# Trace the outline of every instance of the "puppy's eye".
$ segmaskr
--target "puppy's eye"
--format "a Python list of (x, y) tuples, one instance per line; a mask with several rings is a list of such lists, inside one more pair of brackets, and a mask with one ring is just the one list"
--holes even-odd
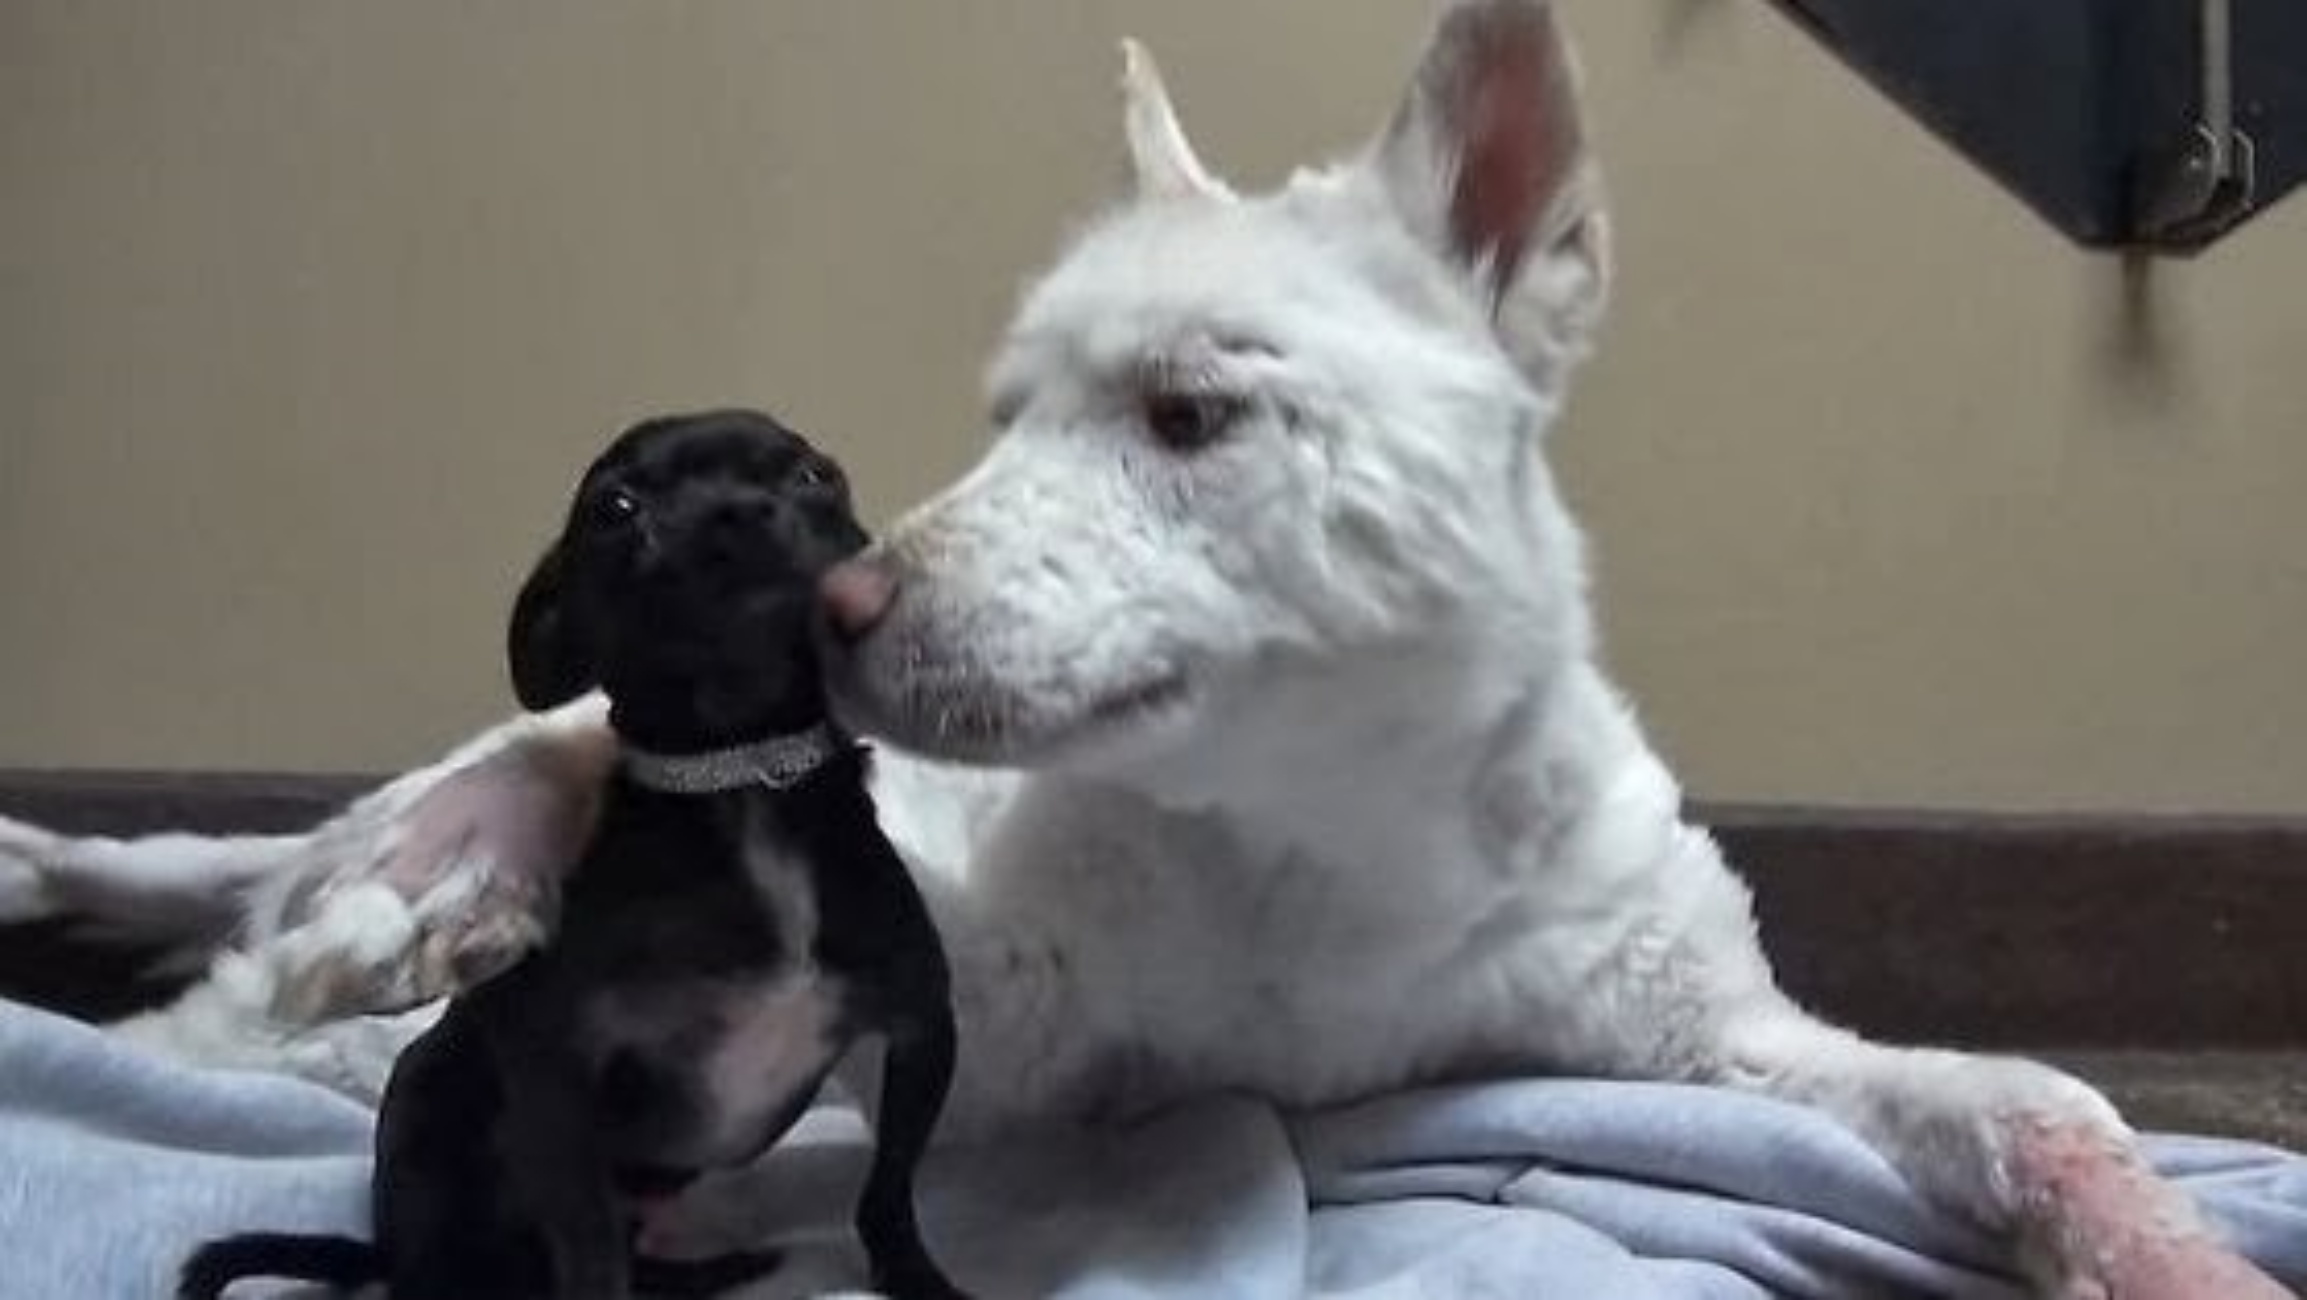
[(634, 495), (622, 488), (609, 488), (596, 493), (589, 499), (588, 508), (594, 522), (604, 527), (622, 527), (637, 519), (640, 513), (640, 503)]
[(812, 488), (838, 488), (844, 486), (844, 481), (838, 470), (826, 461), (807, 460), (798, 463), (790, 474), (792, 481), (802, 486)]
[(1142, 396), (1142, 418), (1148, 431), (1165, 446), (1178, 451), (1193, 451), (1207, 446), (1225, 434), (1241, 416), (1247, 403), (1233, 394), (1174, 390), (1153, 390)]

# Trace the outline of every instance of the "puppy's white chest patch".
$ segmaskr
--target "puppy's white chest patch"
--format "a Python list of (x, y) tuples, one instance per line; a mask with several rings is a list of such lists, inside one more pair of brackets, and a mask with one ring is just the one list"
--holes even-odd
[(748, 828), (743, 856), (744, 867), (765, 909), (772, 918), (779, 944), (796, 973), (815, 971), (814, 954), (819, 927), (818, 905), (808, 862), (779, 845), (762, 822), (765, 818), (758, 813)]
[(836, 981), (810, 974), (769, 985), (734, 989), (723, 996), (720, 1036), (701, 1064), (698, 1079), (712, 1116), (705, 1139), (714, 1164), (750, 1156), (796, 1115), (837, 1060), (845, 1044), (841, 989)]
[(712, 1011), (720, 1031), (699, 1065), (697, 1078), (710, 1114), (708, 1143), (716, 1160), (742, 1158), (772, 1138), (814, 1091), (845, 1045), (844, 992), (840, 982), (818, 968), (814, 956), (820, 916), (808, 862), (781, 847), (765, 825), (748, 828), (745, 868), (774, 924), (785, 967), (763, 979), (724, 986)]
[(819, 913), (807, 861), (779, 849), (764, 826), (748, 827), (742, 863), (775, 939), (763, 945), (759, 973), (675, 978), (615, 992), (596, 1005), (592, 1023), (604, 1060), (620, 1050), (635, 1053), (670, 1089), (634, 1117), (635, 1156), (659, 1162), (717, 1168), (747, 1161), (772, 1142), (806, 1105), (849, 1041), (845, 982), (816, 965)]

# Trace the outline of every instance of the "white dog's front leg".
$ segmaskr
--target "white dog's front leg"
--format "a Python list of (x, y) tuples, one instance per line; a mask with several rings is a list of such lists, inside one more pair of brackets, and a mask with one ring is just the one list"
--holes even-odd
[(87, 929), (117, 939), (201, 951), (236, 931), (245, 903), (268, 881), (289, 868), (300, 837), (255, 835), (213, 837), (169, 832), (130, 839), (64, 835), (0, 816), (0, 925), (68, 918)]
[(1664, 817), (1670, 835), (1596, 840), (1605, 847), (1666, 848), (1643, 872), (1596, 879), (1643, 886), (1599, 895), (1623, 901), (1605, 915), (1616, 935), (1580, 986), (1590, 1032), (1569, 1054), (1568, 1063), (1619, 1075), (1717, 1084), (1812, 1106), (1837, 1118), (1876, 1148), (1917, 1191), (1941, 1208), (2001, 1234), (2017, 1247), (2017, 1263), (2051, 1295), (2064, 1300), (2282, 1300), (2288, 1292), (2221, 1244), (2184, 1194), (2158, 1177), (2142, 1160), (2132, 1133), (2107, 1100), (2084, 1082), (2034, 1061), (1878, 1043), (1810, 1015), (1778, 990), (1754, 925), (1751, 895), (1704, 834)]
[[(437, 764), (406, 774), (313, 832), (300, 847), (295, 870), (272, 882), (251, 908), (247, 933), (253, 951), (275, 971), (279, 983), (273, 1013), (291, 1024), (311, 1024), (346, 1015), (404, 1008), (449, 995), (505, 968), (541, 941), (551, 924), (561, 873), (574, 863), (590, 833), (615, 749), (600, 699), (592, 696), (552, 713), (522, 717), (491, 730)], [(395, 946), (379, 950), (378, 900), (394, 900), (407, 912)]]
[(48, 877), (47, 861), (54, 853), (59, 837), (33, 826), (0, 816), (0, 924), (44, 919), (60, 910)]
[[(593, 823), (614, 748), (602, 701), (595, 696), (547, 714), (519, 717), (489, 730), (441, 760), (398, 777), (307, 833), (228, 837), (164, 834), (124, 839), (69, 836), (0, 817), (0, 923), (53, 919), (171, 947), (170, 963), (209, 966), (222, 945), (235, 945), (271, 974), (278, 1029), (430, 1002), (509, 964), (540, 939), (550, 922), (560, 872), (573, 862)], [(382, 903), (405, 913), (381, 929)], [(246, 999), (205, 999), (223, 1007)]]
[(1698, 1076), (1711, 1081), (1814, 1105), (1840, 1118), (1882, 1151), (1917, 1188), (1939, 1204), (2013, 1237), (2026, 1267), (2051, 1295), (2087, 1300), (2281, 1300), (2289, 1293), (2220, 1244), (2183, 1193), (2161, 1180), (2143, 1162), (2128, 1128), (2101, 1094), (2073, 1077), (2028, 1060), (1884, 1046), (1818, 1020), (1773, 997), (1763, 1006), (1719, 1020), (1719, 1034)]

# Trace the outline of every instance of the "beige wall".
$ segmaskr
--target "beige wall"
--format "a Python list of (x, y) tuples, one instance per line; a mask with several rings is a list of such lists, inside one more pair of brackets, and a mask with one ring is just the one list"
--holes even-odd
[[(416, 760), (507, 707), (497, 648), (506, 599), (578, 466), (619, 421), (654, 407), (769, 402), (852, 460), (884, 515), (952, 473), (973, 455), (976, 366), (1020, 279), (1117, 176), (1112, 41), (1126, 30), (1154, 40), (1208, 155), (1243, 179), (1270, 179), (1304, 154), (1353, 142), (1388, 109), (1427, 10), (1398, 0), (1005, 0), (1001, 3), (348, 0), (11, 0), (0, 17), (0, 763), (363, 767)], [(1571, 490), (1598, 538), (1612, 656), (1696, 790), (1716, 797), (2005, 805), (2307, 809), (2307, 526), (2293, 504), (2307, 488), (2307, 200), (2169, 281), (2174, 374), (2159, 392), (2121, 383), (2099, 363), (2109, 272), (2059, 242), (1759, 9), (1730, 5), (1671, 58), (1657, 43), (1664, 3), (1574, 3), (1623, 224), (1624, 288), (1607, 346), (1557, 444)]]

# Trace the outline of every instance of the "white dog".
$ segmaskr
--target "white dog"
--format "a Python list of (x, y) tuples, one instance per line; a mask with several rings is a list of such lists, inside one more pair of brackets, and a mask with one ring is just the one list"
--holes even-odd
[[(1570, 56), (1542, 0), (1473, 0), (1448, 11), (1401, 108), (1366, 152), (1264, 196), (1238, 198), (1197, 161), (1143, 52), (1130, 50), (1126, 119), (1139, 193), (1080, 238), (1026, 298), (992, 369), (993, 450), (827, 586), (840, 707), (858, 727), (923, 756), (1021, 770), (999, 774), (888, 755), (878, 793), (892, 833), (913, 858), (954, 950), (965, 1050), (951, 1115), (962, 1126), (1024, 1114), (1126, 1115), (1199, 1090), (1248, 1089), (1290, 1103), (1323, 1103), (1450, 1075), (1542, 1070), (1717, 1083), (1822, 1106), (1871, 1140), (1928, 1195), (2008, 1232), (2054, 1294), (2193, 1300), (2281, 1297), (2283, 1291), (2212, 1241), (2180, 1197), (2143, 1169), (2114, 1110), (2087, 1086), (2034, 1063), (1880, 1046), (1813, 1018), (1781, 994), (1757, 942), (1748, 893), (1705, 832), (1681, 820), (1679, 790), (1596, 662), (1580, 536), (1548, 474), (1543, 440), (1602, 312), (1610, 268), (1603, 194), (1583, 143)], [(249, 951), (142, 1035), (204, 1057), (342, 1013), (430, 999), (518, 955), (549, 916), (553, 871), (584, 833), (607, 748), (596, 708), (501, 727), (304, 837), (92, 843), (0, 827), (0, 905), (116, 917), (191, 934), (244, 906)]]

